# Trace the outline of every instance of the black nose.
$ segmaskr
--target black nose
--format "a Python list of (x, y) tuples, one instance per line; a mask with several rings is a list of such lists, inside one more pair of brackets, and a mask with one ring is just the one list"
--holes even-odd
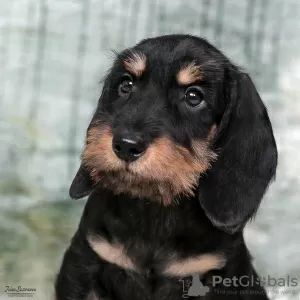
[(123, 160), (127, 162), (131, 162), (136, 160), (144, 153), (146, 149), (146, 143), (141, 140), (143, 139), (124, 136), (120, 137), (116, 136), (113, 138), (113, 142), (112, 144), (113, 150), (118, 157)]

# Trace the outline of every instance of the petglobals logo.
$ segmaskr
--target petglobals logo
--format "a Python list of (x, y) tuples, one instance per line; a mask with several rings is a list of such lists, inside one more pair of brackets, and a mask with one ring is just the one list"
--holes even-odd
[(183, 292), (182, 297), (184, 298), (204, 296), (213, 291), (216, 294), (228, 295), (247, 294), (255, 295), (270, 293), (273, 295), (283, 295), (291, 294), (300, 296), (300, 282), (298, 278), (290, 276), (276, 278), (276, 277), (269, 275), (264, 277), (248, 276), (241, 276), (239, 277), (235, 276), (230, 278), (218, 276), (212, 276), (209, 286), (207, 286), (201, 282), (199, 274), (193, 274), (191, 279), (185, 278), (180, 280), (183, 286)]
[(193, 297), (204, 296), (209, 292), (209, 287), (204, 285), (200, 280), (200, 278), (199, 274), (196, 274), (192, 275), (192, 280), (188, 280), (182, 279), (178, 281), (182, 282), (183, 288), (183, 293), (182, 297), (185, 298)]
[(275, 278), (271, 277), (273, 276), (268, 275), (267, 277), (260, 277), (260, 281), (262, 286), (267, 287), (297, 287), (299, 286), (299, 282), (298, 278), (293, 277), (288, 275), (287, 277)]
[(216, 286), (221, 284), (222, 286), (227, 287), (251, 287), (259, 285), (265, 287), (296, 287), (300, 284), (298, 278), (292, 277), (288, 275), (287, 277), (282, 277), (276, 278), (269, 275), (267, 277), (263, 277), (245, 276), (237, 277), (235, 276), (231, 278), (224, 278), (220, 276), (213, 276), (213, 282), (212, 286)]
[[(299, 290), (300, 286), (298, 278), (290, 276), (277, 278), (273, 276), (269, 275), (264, 277), (246, 276), (226, 278), (219, 276), (212, 276), (212, 286), (216, 288), (215, 292), (219, 294), (229, 294), (233, 295), (240, 294), (252, 294), (250, 295), (259, 294), (265, 294), (266, 291), (269, 296), (288, 295), (300, 295)], [(258, 288), (256, 287), (263, 287), (263, 289)]]

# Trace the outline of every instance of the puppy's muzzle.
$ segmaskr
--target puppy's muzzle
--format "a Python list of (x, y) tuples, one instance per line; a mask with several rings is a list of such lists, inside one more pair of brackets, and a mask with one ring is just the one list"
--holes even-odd
[(127, 134), (129, 135), (115, 135), (112, 142), (112, 146), (113, 150), (117, 157), (126, 162), (132, 162), (136, 160), (141, 156), (143, 155), (146, 150), (147, 146), (145, 142), (142, 138), (138, 136), (133, 134), (131, 135)]

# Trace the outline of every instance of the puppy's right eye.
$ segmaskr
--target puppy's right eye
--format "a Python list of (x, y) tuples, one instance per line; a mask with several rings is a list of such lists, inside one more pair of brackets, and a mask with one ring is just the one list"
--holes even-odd
[(132, 92), (133, 86), (133, 81), (131, 77), (129, 76), (125, 76), (122, 80), (120, 84), (119, 83), (118, 91), (120, 96), (127, 96)]
[(204, 95), (202, 91), (199, 87), (190, 87), (186, 90), (185, 95), (185, 100), (188, 106), (192, 107), (196, 107), (200, 105), (203, 101)]

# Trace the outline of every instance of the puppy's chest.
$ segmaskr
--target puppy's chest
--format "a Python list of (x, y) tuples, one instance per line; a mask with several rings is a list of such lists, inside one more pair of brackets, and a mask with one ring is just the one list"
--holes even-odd
[(225, 262), (225, 258), (222, 253), (210, 252), (197, 253), (192, 255), (183, 255), (175, 248), (168, 247), (167, 245), (159, 245), (154, 243), (148, 244), (141, 240), (123, 244), (116, 240), (112, 242), (104, 239), (102, 237), (90, 235), (88, 239), (90, 245), (100, 258), (125, 270), (145, 275), (163, 276), (170, 277), (183, 277), (195, 274), (204, 274), (211, 270), (223, 268)]
[(200, 227), (198, 222), (193, 219), (193, 215), (188, 211), (181, 211), (177, 208), (173, 209), (158, 208), (150, 205), (137, 208), (137, 203), (134, 209), (120, 205), (116, 208), (108, 205), (103, 212), (103, 218), (98, 218), (93, 221), (94, 230), (89, 230), (88, 240), (91, 247), (98, 255), (102, 259), (123, 269), (142, 274), (155, 274), (170, 277), (176, 276), (181, 277), (197, 273), (203, 274), (213, 269), (220, 269), (224, 264), (224, 258), (221, 252), (211, 251), (215, 247), (210, 247), (210, 237)]

